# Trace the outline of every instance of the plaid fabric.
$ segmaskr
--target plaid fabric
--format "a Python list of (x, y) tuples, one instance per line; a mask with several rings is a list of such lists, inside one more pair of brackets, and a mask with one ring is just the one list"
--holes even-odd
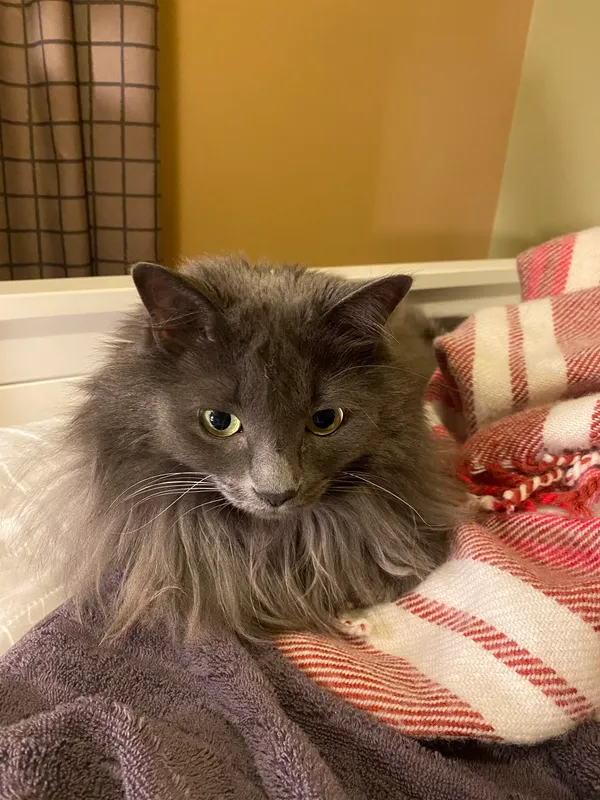
[(344, 621), (347, 635), (341, 642), (310, 635), (284, 636), (279, 643), (284, 654), (320, 684), (403, 732), (424, 737), (470, 737), (529, 744), (564, 733), (579, 721), (600, 716), (600, 520), (590, 515), (599, 490), (598, 447), (600, 387), (600, 326), (592, 310), (600, 299), (600, 228), (552, 241), (517, 259), (524, 300), (519, 306), (483, 310), (436, 343), (441, 367), (430, 386), (428, 413), (435, 432), (448, 436), (448, 428), (463, 442), (460, 474), (487, 513), (482, 521), (461, 525), (455, 535), (450, 559), (413, 592), (396, 602), (375, 607)]
[(126, 272), (126, 265), (137, 260), (157, 260), (158, 251), (156, 20), (158, 0), (0, 0), (0, 279), (12, 279), (116, 274)]

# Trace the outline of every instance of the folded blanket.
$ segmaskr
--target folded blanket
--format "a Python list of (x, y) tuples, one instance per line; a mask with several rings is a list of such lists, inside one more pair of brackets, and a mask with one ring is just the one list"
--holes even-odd
[(517, 259), (523, 297), (521, 305), (482, 310), (436, 343), (440, 367), (430, 387), (428, 412), (435, 432), (462, 440), (460, 475), (487, 515), (481, 523), (464, 525), (456, 533), (450, 560), (409, 595), (346, 620), (349, 641), (341, 643), (309, 635), (287, 636), (279, 644), (288, 658), (321, 685), (407, 734), (423, 736), (464, 737), (530, 743), (561, 734), (582, 720), (596, 718), (600, 704), (600, 519), (590, 517), (600, 484), (600, 315), (600, 228), (548, 242)]
[(315, 685), (270, 646), (246, 648), (227, 634), (208, 634), (193, 647), (171, 647), (168, 638), (136, 629), (115, 648), (100, 647), (101, 621), (91, 618), (81, 627), (65, 605), (40, 623), (0, 660), (0, 798), (39, 800), (184, 800), (260, 799), (287, 800), (503, 800), (526, 797), (530, 800), (568, 800), (600, 796), (600, 752), (597, 725), (584, 725), (562, 739), (531, 748), (483, 745), (476, 742), (424, 743), (405, 736)]
[(461, 474), (471, 492), (479, 496), (484, 507), (490, 510), (534, 509), (542, 504), (556, 506), (578, 513), (587, 513), (600, 489), (600, 472), (595, 468), (600, 462), (600, 363), (600, 227), (549, 242), (518, 257), (517, 262), (524, 301), (521, 305), (486, 309), (474, 315), (464, 325), (438, 342), (438, 354), (444, 374), (432, 388), (442, 420), (459, 439), (465, 433)]

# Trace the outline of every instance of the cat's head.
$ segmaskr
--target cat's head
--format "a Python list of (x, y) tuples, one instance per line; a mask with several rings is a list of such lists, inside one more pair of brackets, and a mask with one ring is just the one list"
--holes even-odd
[[(381, 329), (408, 290), (412, 279), (402, 274), (358, 285), (319, 273), (291, 268), (250, 267), (234, 260), (210, 265), (190, 264), (177, 273), (152, 264), (138, 264), (133, 271), (133, 279), (147, 311), (140, 363), (151, 378), (145, 384), (147, 417), (161, 452), (194, 473), (210, 476), (210, 481), (233, 506), (255, 516), (270, 518), (291, 514), (343, 489), (343, 481), (354, 465), (369, 455), (382, 436), (402, 436), (402, 400), (388, 391), (390, 373), (380, 367), (388, 362)], [(408, 375), (397, 375), (406, 383)]]

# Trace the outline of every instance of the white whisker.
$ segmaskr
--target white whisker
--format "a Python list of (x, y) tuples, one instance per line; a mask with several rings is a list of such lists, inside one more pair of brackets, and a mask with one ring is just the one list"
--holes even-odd
[[(180, 490), (174, 489), (170, 490), (161, 491), (143, 498), (136, 502), (131, 509), (132, 511), (139, 506), (145, 503), (164, 496), (170, 496), (177, 494), (180, 498), (184, 496), (186, 492), (181, 493)], [(217, 490), (216, 489), (200, 487), (193, 490), (191, 494), (210, 493), (214, 494)]]
[(214, 500), (199, 504), (187, 510), (177, 518), (171, 527), (175, 527), (180, 521), (184, 517), (189, 514), (195, 511), (211, 506), (215, 507), (215, 504), (220, 503), (222, 506), (229, 505), (228, 501), (221, 497)]
[[(198, 481), (166, 481), (153, 484), (153, 485), (139, 489), (122, 499), (121, 503), (131, 500), (135, 497), (148, 492), (153, 492), (154, 490), (175, 489), (183, 490), (196, 484)], [(208, 489), (214, 487), (205, 487)]]
[(194, 485), (182, 493), (171, 503), (163, 509), (156, 515), (151, 519), (147, 521), (141, 526), (138, 528), (127, 532), (130, 533), (134, 533), (142, 529), (148, 525), (152, 523), (180, 501), (183, 497), (193, 490), (195, 486), (200, 486), (205, 478), (203, 480), (199, 481)]
[(120, 498), (133, 488), (141, 484), (154, 482), (163, 478), (173, 477), (181, 475), (191, 476), (192, 480), (196, 475), (200, 475), (200, 473), (195, 473), (191, 471), (183, 471), (181, 472), (168, 472), (156, 475), (148, 476), (132, 484), (122, 491), (113, 501), (110, 507), (114, 506)]
[(351, 473), (345, 473), (352, 477), (362, 481), (390, 495), (413, 511), (421, 520), (423, 523), (429, 527), (434, 527), (429, 524), (410, 503), (398, 495), (382, 486), (362, 476)]

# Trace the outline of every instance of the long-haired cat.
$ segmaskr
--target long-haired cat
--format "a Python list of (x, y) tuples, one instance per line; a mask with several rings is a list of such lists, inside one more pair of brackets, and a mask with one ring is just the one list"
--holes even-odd
[(258, 636), (289, 630), (333, 631), (337, 614), (345, 609), (393, 599), (443, 560), (456, 515), (457, 492), (428, 433), (421, 404), (425, 380), (432, 367), (427, 324), (402, 301), (412, 281), (402, 274), (359, 284), (319, 272), (293, 267), (251, 266), (237, 259), (209, 259), (183, 265), (177, 273), (149, 263), (134, 266), (133, 278), (144, 305), (129, 315), (111, 345), (104, 364), (85, 384), (84, 397), (61, 439), (59, 466), (49, 470), (37, 501), (29, 503), (29, 525), (36, 528), (47, 552), (61, 563), (65, 580), (78, 598), (92, 598), (107, 573), (119, 575), (119, 587), (109, 609), (108, 635), (117, 635), (138, 620), (158, 620), (174, 631), (192, 633), (213, 622), (229, 625), (241, 635)]

